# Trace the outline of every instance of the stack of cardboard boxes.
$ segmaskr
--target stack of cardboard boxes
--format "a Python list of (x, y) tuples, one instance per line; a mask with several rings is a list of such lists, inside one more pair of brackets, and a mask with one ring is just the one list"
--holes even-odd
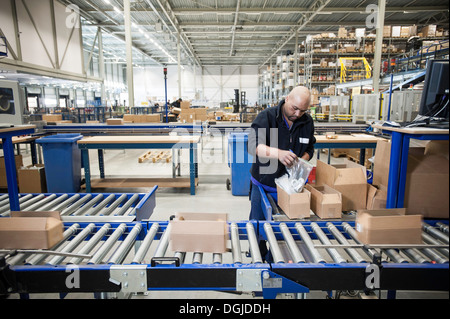
[(189, 101), (182, 101), (180, 104), (180, 108), (181, 110), (179, 115), (179, 119), (181, 123), (193, 123), (197, 121), (204, 122), (202, 121), (207, 121), (207, 108), (192, 108), (191, 106), (191, 102)]
[(356, 228), (358, 239), (362, 242), (368, 244), (415, 244), (422, 243), (421, 236), (421, 222), (423, 218), (449, 219), (449, 141), (431, 141), (425, 147), (415, 148), (410, 148), (409, 153), (404, 205), (404, 209), (386, 209), (390, 154), (390, 141), (381, 139), (377, 144), (374, 162), (373, 181), (372, 185), (367, 183), (367, 175), (365, 167), (347, 160), (343, 164), (335, 165), (330, 165), (318, 160), (315, 172), (315, 184), (307, 184), (301, 193), (288, 194), (278, 186), (278, 204), (288, 217), (292, 219), (301, 218), (309, 218), (311, 214), (310, 210), (322, 219), (335, 218), (340, 219), (342, 211), (357, 211)]
[[(24, 166), (23, 161), (22, 155), (15, 155), (15, 160), (17, 181), (19, 189), (19, 193), (43, 193), (47, 192), (45, 172), (44, 164), (40, 164)], [(3, 156), (0, 159), (0, 188), (7, 188), (6, 172), (5, 167)]]

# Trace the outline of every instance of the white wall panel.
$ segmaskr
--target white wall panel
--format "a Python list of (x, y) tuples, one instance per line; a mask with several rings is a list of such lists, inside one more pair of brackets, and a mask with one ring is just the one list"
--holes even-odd
[[(227, 102), (234, 98), (234, 89), (239, 89), (246, 92), (247, 99), (251, 105), (257, 101), (258, 83), (257, 66), (247, 66), (242, 67), (232, 66), (208, 66), (203, 68), (203, 77), (200, 68), (195, 73), (192, 68), (185, 68), (182, 72), (182, 98), (186, 100), (198, 100), (200, 104), (211, 107), (219, 106), (220, 102)], [(147, 97), (157, 97), (158, 100), (164, 100), (164, 76), (162, 67), (148, 67), (144, 69), (134, 68), (135, 96), (137, 106), (142, 102), (147, 101)], [(171, 101), (178, 97), (178, 71), (177, 66), (168, 66), (168, 99)]]
[[(0, 0), (0, 27), (7, 38), (12, 50), (18, 56), (22, 55), (22, 62), (40, 67), (56, 69), (60, 63), (59, 70), (77, 74), (78, 75), (83, 75), (83, 68), (80, 33), (78, 27), (79, 25), (67, 23), (71, 14), (73, 17), (73, 11), (67, 11), (65, 6), (54, 0), (51, 2), (48, 0), (15, 0), (17, 15), (17, 26), (20, 37), (20, 49), (17, 45), (14, 22), (14, 15), (10, 0)], [(54, 3), (54, 14), (52, 16), (51, 3)], [(15, 59), (10, 53), (7, 59)], [(53, 26), (53, 16), (55, 20), (55, 28)]]

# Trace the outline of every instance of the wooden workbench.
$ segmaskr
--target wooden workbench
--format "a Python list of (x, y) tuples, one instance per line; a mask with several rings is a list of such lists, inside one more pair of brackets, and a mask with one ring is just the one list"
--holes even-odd
[[(90, 193), (92, 187), (100, 188), (145, 187), (150, 187), (156, 185), (163, 187), (190, 187), (191, 195), (195, 195), (195, 187), (198, 183), (197, 145), (200, 141), (200, 136), (128, 136), (101, 136), (87, 137), (82, 139), (77, 142), (82, 154), (82, 159), (85, 171), (86, 191)], [(111, 178), (105, 179), (104, 170), (103, 149), (189, 149), (190, 153), (190, 160), (189, 164), (190, 170), (190, 178), (167, 178), (169, 179), (135, 178)], [(89, 149), (97, 149), (99, 154), (100, 180), (91, 181), (90, 175), (89, 158)]]

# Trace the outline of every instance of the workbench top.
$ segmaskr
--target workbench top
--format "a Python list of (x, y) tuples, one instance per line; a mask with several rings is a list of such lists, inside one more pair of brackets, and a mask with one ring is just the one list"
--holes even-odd
[(315, 136), (316, 140), (316, 143), (353, 143), (374, 143), (378, 141), (383, 139), (372, 135), (364, 134), (352, 134), (350, 135), (336, 135), (336, 138), (328, 138), (324, 135), (317, 135)]
[(128, 135), (126, 136), (102, 136), (86, 137), (82, 139), (77, 142), (79, 144), (130, 144), (151, 143), (154, 144), (162, 143), (166, 143), (170, 144), (175, 143), (199, 143), (201, 137), (197, 136), (133, 136)]

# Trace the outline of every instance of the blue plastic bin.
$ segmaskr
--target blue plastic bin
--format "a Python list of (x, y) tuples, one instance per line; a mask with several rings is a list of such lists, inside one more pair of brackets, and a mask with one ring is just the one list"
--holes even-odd
[(228, 164), (231, 169), (231, 182), (230, 180), (232, 195), (237, 196), (248, 196), (250, 188), (250, 179), (251, 177), (250, 172), (253, 160), (253, 157), (249, 154), (247, 149), (248, 145), (248, 133), (230, 133), (228, 137)]
[(47, 136), (36, 140), (36, 143), (41, 144), (43, 150), (47, 187), (48, 193), (75, 193), (79, 191), (81, 184), (81, 152), (76, 143), (84, 136), (77, 134), (57, 134), (55, 135)]

